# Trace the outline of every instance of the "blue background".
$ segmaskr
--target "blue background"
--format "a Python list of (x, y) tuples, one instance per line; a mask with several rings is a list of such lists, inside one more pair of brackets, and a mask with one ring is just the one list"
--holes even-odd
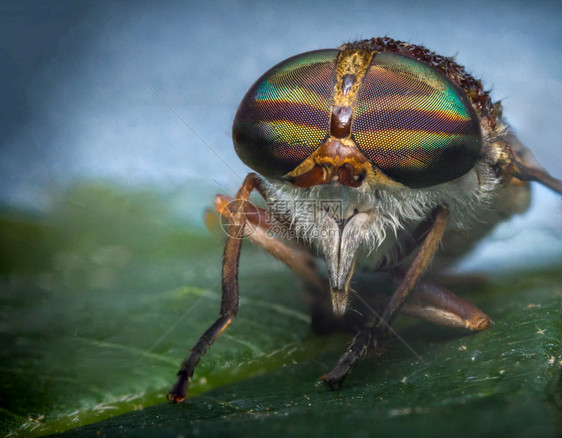
[[(3, 1), (0, 5), (0, 201), (7, 208), (22, 208), (39, 213), (48, 210), (56, 193), (83, 179), (104, 179), (129, 188), (150, 187), (168, 195), (179, 218), (196, 227), (202, 227), (201, 214), (215, 192), (234, 193), (248, 170), (235, 155), (230, 137), (231, 123), (239, 101), (254, 80), (275, 63), (294, 54), (314, 49), (334, 48), (347, 41), (384, 35), (422, 45), (446, 56), (456, 55), (456, 60), (492, 90), (493, 98), (502, 100), (506, 119), (552, 174), (562, 177), (562, 149), (560, 145), (560, 117), (562, 113), (561, 7), (559, 2), (493, 1), (455, 2), (364, 1), (208, 2), (169, 1), (165, 2), (62, 1)], [(466, 269), (494, 269), (517, 264), (528, 267), (562, 259), (562, 204), (559, 196), (535, 185), (532, 209), (499, 228), (491, 239), (464, 263)]]

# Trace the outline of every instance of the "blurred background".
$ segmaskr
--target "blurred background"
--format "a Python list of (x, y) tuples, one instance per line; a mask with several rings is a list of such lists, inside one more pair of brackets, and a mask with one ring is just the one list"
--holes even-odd
[[(346, 3), (321, 1), (249, 2), (130, 1), (28, 1), (3, 1), (0, 7), (0, 70), (3, 76), (0, 85), (0, 201), (4, 208), (23, 208), (38, 215), (50, 208), (56, 193), (82, 180), (103, 180), (129, 188), (148, 187), (166, 194), (176, 216), (202, 230), (202, 211), (216, 192), (234, 193), (248, 169), (237, 159), (230, 137), (231, 123), (239, 101), (256, 78), (273, 65), (286, 57), (309, 50), (338, 47), (342, 42), (385, 35), (426, 46), (440, 54), (453, 56), (492, 91), (493, 99), (502, 101), (506, 119), (552, 174), (562, 176), (562, 150), (559, 146), (559, 120), (562, 104), (561, 7), (559, 2), (541, 2), (539, 6), (526, 1), (418, 2), (351, 1)], [(541, 187), (534, 187), (533, 210), (496, 232), (494, 250), (481, 248), (477, 258), (464, 265), (469, 268), (497, 268), (498, 260), (515, 259), (522, 263), (546, 262), (562, 253), (559, 241), (562, 219), (560, 198)]]
[[(0, 340), (0, 434), (48, 434), (162, 402), (185, 351), (216, 316), (220, 301), (220, 271), (223, 235), (210, 236), (203, 225), (203, 213), (217, 193), (234, 194), (248, 171), (232, 148), (231, 124), (239, 102), (255, 80), (275, 63), (300, 52), (337, 47), (347, 41), (384, 35), (425, 46), (443, 55), (454, 56), (503, 103), (504, 114), (522, 140), (553, 175), (562, 177), (559, 119), (562, 112), (561, 2), (497, 1), (263, 1), (74, 1), (3, 0), (0, 4)], [(515, 358), (490, 349), (490, 365), (501, 356), (505, 368), (531, 357), (542, 359), (559, 340), (536, 342), (535, 333), (558, 330), (559, 267), (562, 261), (562, 198), (535, 183), (530, 210), (498, 227), (457, 269), (486, 272), (494, 283), (468, 295), (498, 318), (491, 344), (503, 346), (507, 341), (493, 341), (500, 328), (510, 335), (514, 319), (529, 333), (508, 345), (532, 345), (538, 352)], [(246, 246), (241, 263), (241, 313), (200, 365), (190, 395), (309, 358), (327, 350), (327, 341), (310, 334), (308, 310), (299, 282), (280, 264)], [(449, 424), (481, 423), (482, 413), (491, 413), (489, 431), (501, 420), (518, 430), (519, 412), (529, 412), (527, 398), (510, 417), (501, 408), (503, 402), (478, 405), (473, 418), (460, 407), (496, 390), (486, 368), (464, 363), (450, 365), (450, 379), (435, 379), (420, 393), (436, 417), (422, 416), (430, 425), (442, 420), (441, 394), (458, 385), (459, 368), (465, 370), (466, 393), (445, 397), (456, 416)], [(422, 377), (441, 365), (443, 355), (463, 359), (445, 343), (422, 373), (408, 350), (397, 348), (395, 378), (373, 377), (373, 383), (390, 385), (388, 391), (366, 390), (365, 418), (370, 418), (379, 394), (392, 394), (375, 417), (394, 421), (389, 413), (410, 402), (393, 388), (413, 372)], [(335, 360), (347, 341), (347, 337), (322, 362), (309, 366), (310, 383)], [(420, 351), (433, 351), (417, 329), (403, 337)], [(546, 373), (535, 362), (528, 364), (530, 393)], [(548, 424), (540, 392), (532, 424)], [(210, 412), (201, 398), (184, 409), (200, 409), (203, 416)], [(397, 422), (418, 431), (417, 415)], [(340, 395), (310, 388), (311, 392), (335, 401)], [(501, 317), (507, 310), (540, 312)], [(527, 376), (514, 369), (516, 386)], [(346, 427), (357, 420), (334, 416)], [(258, 409), (260, 404), (242, 402), (237, 405)], [(519, 285), (525, 292), (514, 298)]]

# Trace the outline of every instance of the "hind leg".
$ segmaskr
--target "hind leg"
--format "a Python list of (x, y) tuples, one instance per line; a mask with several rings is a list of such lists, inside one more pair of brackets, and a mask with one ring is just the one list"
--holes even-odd
[(482, 311), (472, 304), (445, 288), (428, 281), (421, 281), (410, 298), (404, 305), (401, 310), (403, 313), (444, 326), (463, 328), (473, 331), (480, 331), (489, 327), (492, 323), (491, 319)]

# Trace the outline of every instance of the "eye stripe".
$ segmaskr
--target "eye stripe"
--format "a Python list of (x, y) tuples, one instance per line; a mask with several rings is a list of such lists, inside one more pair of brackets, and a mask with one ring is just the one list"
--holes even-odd
[[(273, 142), (280, 144), (293, 145), (300, 145), (306, 148), (311, 153), (321, 142), (326, 135), (326, 131), (324, 127), (318, 127), (307, 125), (293, 121), (285, 120), (277, 120), (268, 122), (264, 121), (258, 123), (258, 128), (261, 133), (269, 138)], [(317, 140), (316, 144), (301, 144), (301, 138), (303, 137), (303, 133), (305, 133), (307, 138), (316, 138)]]
[(396, 132), (392, 137), (387, 131), (384, 136), (390, 146), (385, 149), (379, 149), (371, 155), (370, 160), (375, 163), (390, 177), (406, 185), (419, 188), (434, 185), (457, 178), (463, 174), (459, 175), (458, 168), (471, 168), (475, 162), (470, 145), (479, 142), (479, 139), (469, 138), (465, 136), (433, 135), (424, 147), (420, 142), (420, 147), (412, 150), (404, 146), (396, 146), (402, 143), (406, 145), (410, 141), (417, 141), (421, 137), (417, 131), (405, 134)]
[(391, 53), (377, 53), (366, 75), (358, 97), (352, 135), (358, 147), (373, 164), (393, 179), (411, 187), (424, 187), (439, 184), (462, 176), (472, 168), (479, 156), (482, 144), (479, 120), (467, 96), (447, 78), (429, 66), (413, 59)]
[[(374, 110), (366, 112), (355, 118), (354, 127), (354, 132), (356, 135), (375, 131), (380, 134), (381, 131), (397, 130), (403, 130), (416, 131), (430, 133), (441, 133), (454, 135), (460, 132), (464, 132), (469, 131), (472, 125), (472, 121), (457, 114), (453, 114), (443, 111), (430, 111), (411, 109), (395, 109), (391, 110)], [(373, 132), (372, 136), (377, 135)]]
[(450, 107), (444, 107), (442, 103), (433, 99), (426, 99), (422, 96), (410, 95), (405, 96), (388, 94), (387, 96), (379, 95), (375, 98), (362, 100), (356, 111), (356, 118), (362, 117), (366, 112), (371, 111), (415, 110), (422, 111), (434, 111), (442, 113), (452, 119), (467, 120), (471, 120), (471, 113), (464, 107), (455, 106), (456, 99), (450, 99)]
[(412, 187), (425, 187), (441, 183), (460, 177), (472, 168), (479, 156), (482, 145), (480, 121), (466, 94), (445, 76), (427, 64), (399, 54), (372, 51), (362, 46), (347, 45), (340, 50), (325, 50), (301, 54), (282, 62), (265, 73), (249, 90), (238, 109), (233, 126), (233, 137), (236, 151), (245, 163), (266, 177), (281, 177), (299, 168), (308, 169), (318, 148), (329, 138), (347, 140), (346, 147), (357, 147), (374, 166), (396, 181)]
[(419, 84), (413, 84), (411, 75), (399, 74), (384, 69), (380, 66), (373, 65), (366, 75), (371, 79), (364, 81), (362, 89), (362, 97), (367, 101), (375, 96), (377, 100), (382, 99), (386, 97), (390, 102), (395, 98), (406, 97), (406, 100), (417, 97), (425, 97), (433, 95), (435, 91), (433, 88), (426, 85), (422, 86)]
[(265, 73), (249, 90), (239, 107), (233, 126), (233, 139), (237, 153), (244, 162), (264, 176), (275, 177), (284, 175), (295, 168), (319, 147), (329, 130), (331, 97), (333, 92), (335, 63), (339, 50), (323, 50), (299, 55), (282, 62)]
[[(398, 130), (387, 129), (387, 130), (377, 132), (372, 135), (373, 143), (372, 154), (373, 160), (380, 164), (392, 161), (398, 155), (408, 156), (433, 155), (449, 144), (462, 144), (463, 142), (470, 141), (471, 137), (465, 135), (441, 133), (436, 132), (432, 133), (426, 131), (398, 129)], [(409, 147), (413, 142), (419, 147), (413, 148)]]
[[(273, 122), (277, 121), (282, 122), (291, 122), (306, 126), (321, 128), (326, 127), (326, 112), (313, 106), (303, 103), (273, 102), (269, 101), (255, 105), (254, 111), (259, 114), (259, 121), (256, 123), (267, 122)], [(306, 118), (301, 117), (303, 113), (307, 114)]]
[(314, 107), (326, 111), (326, 98), (315, 90), (308, 89), (301, 86), (293, 88), (289, 86), (277, 86), (274, 84), (268, 82), (264, 82), (258, 89), (256, 93), (255, 100), (256, 105), (271, 103), (271, 104), (280, 103), (303, 104), (304, 102), (310, 106)]

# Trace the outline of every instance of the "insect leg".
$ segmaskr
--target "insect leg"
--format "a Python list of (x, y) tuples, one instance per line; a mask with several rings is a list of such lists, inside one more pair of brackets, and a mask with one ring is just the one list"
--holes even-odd
[[(315, 257), (308, 248), (301, 246), (297, 242), (293, 245), (271, 235), (268, 231), (275, 228), (278, 223), (271, 223), (275, 220), (263, 209), (250, 204), (247, 216), (248, 221), (254, 225), (254, 231), (247, 236), (252, 242), (285, 264), (299, 276), (305, 285), (311, 301), (311, 329), (317, 334), (325, 334), (338, 329), (350, 329), (357, 326), (354, 322), (350, 323), (348, 319), (334, 318), (329, 290), (330, 290), (328, 282), (322, 278), (315, 261)], [(229, 205), (233, 199), (225, 195), (217, 195), (215, 199), (215, 210), (228, 220), (230, 213)], [(212, 227), (215, 222), (210, 221)]]
[(523, 181), (536, 181), (556, 192), (562, 194), (562, 181), (550, 175), (538, 162), (530, 150), (519, 141), (512, 132), (508, 132), (505, 139), (506, 142), (499, 164), (508, 174), (517, 178)]
[(168, 394), (168, 399), (179, 403), (185, 399), (188, 382), (193, 375), (194, 370), (200, 359), (214, 341), (230, 323), (237, 313), (239, 300), (238, 285), (238, 268), (242, 239), (246, 222), (246, 210), (250, 193), (259, 185), (260, 181), (256, 174), (250, 173), (245, 179), (237, 194), (233, 213), (229, 219), (229, 229), (224, 251), (222, 273), (222, 298), (219, 318), (207, 329), (192, 348), (183, 362), (178, 374), (178, 379)]
[[(261, 227), (267, 229), (269, 228), (269, 222), (270, 218), (267, 216), (267, 212), (262, 208), (255, 206), (253, 203), (249, 202), (245, 213), (246, 219), (252, 226), (252, 230), (257, 227)], [(228, 221), (232, 220), (232, 205), (234, 204), (234, 200), (229, 195), (217, 194), (215, 197), (214, 204), (216, 212)], [(248, 237), (250, 237), (250, 233), (248, 233)]]
[(358, 332), (345, 353), (340, 358), (337, 365), (328, 373), (322, 376), (322, 380), (328, 384), (333, 389), (339, 389), (344, 379), (351, 369), (353, 369), (358, 360), (364, 357), (367, 351), (368, 347), (374, 343), (375, 349), (377, 345), (377, 340), (374, 336), (374, 327), (363, 327)]
[(421, 281), (416, 288), (409, 300), (402, 306), (401, 311), (406, 314), (438, 324), (453, 327), (464, 328), (476, 331), (484, 330), (490, 326), (491, 322), (490, 318), (478, 308), (447, 289), (428, 281)]
[(364, 356), (370, 343), (378, 344), (377, 339), (386, 334), (391, 323), (399, 310), (415, 287), (431, 261), (437, 249), (446, 226), (449, 213), (448, 209), (442, 208), (436, 213), (433, 224), (412, 264), (396, 290), (385, 307), (379, 320), (373, 327), (364, 327), (358, 332), (351, 345), (341, 358), (335, 368), (323, 377), (323, 380), (333, 388), (338, 388), (345, 377), (354, 366), (358, 360)]
[(562, 194), (562, 181), (551, 176), (546, 170), (537, 168), (529, 167), (522, 163), (514, 160), (511, 174), (522, 181), (536, 181), (556, 192)]
[(402, 305), (416, 286), (421, 277), (426, 270), (436, 251), (446, 226), (449, 213), (448, 209), (442, 208), (437, 213), (432, 227), (429, 231), (417, 255), (397, 289), (393, 294), (389, 302), (386, 306), (376, 327), (382, 331), (386, 331)]
[[(256, 227), (248, 237), (252, 242), (282, 262), (295, 272), (305, 284), (312, 304), (311, 315), (311, 329), (318, 334), (324, 334), (332, 331), (342, 326), (342, 321), (333, 317), (332, 306), (329, 293), (329, 284), (322, 277), (318, 271), (314, 256), (307, 248), (297, 245), (290, 245), (279, 239), (274, 237), (267, 231), (275, 225), (269, 222), (273, 219), (263, 209), (250, 205), (255, 211), (248, 214), (247, 218)], [(230, 203), (231, 198), (225, 195), (218, 195), (215, 199), (215, 209), (226, 218), (230, 211), (226, 206)]]
[[(305, 248), (294, 246), (290, 246), (277, 238), (270, 235), (267, 231), (273, 224), (268, 223), (269, 219), (264, 209), (249, 204), (249, 209), (251, 209), (246, 216), (248, 220), (256, 227), (247, 237), (255, 244), (286, 265), (296, 273), (304, 282), (308, 286), (325, 292), (329, 287), (323, 279), (317, 269), (314, 257), (310, 251)], [(225, 195), (218, 195), (215, 199), (215, 207), (218, 213), (230, 220), (231, 212), (225, 206), (229, 204), (232, 199)]]

